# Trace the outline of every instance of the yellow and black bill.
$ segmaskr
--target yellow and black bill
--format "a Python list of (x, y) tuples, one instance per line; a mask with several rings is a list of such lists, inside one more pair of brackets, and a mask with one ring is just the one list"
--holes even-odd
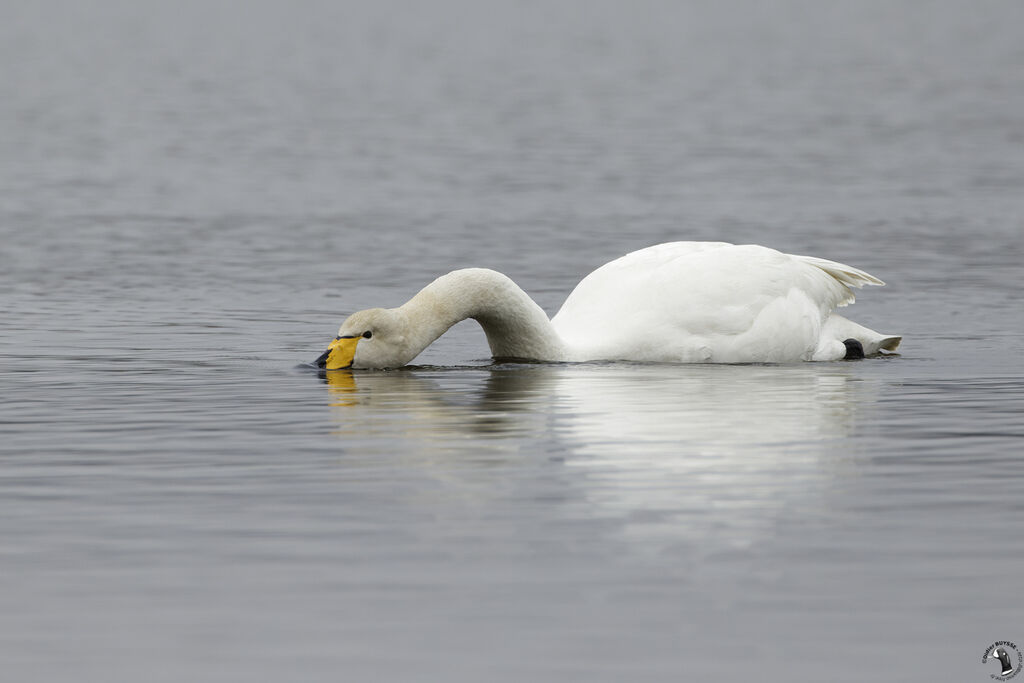
[(360, 336), (338, 336), (330, 343), (326, 351), (313, 362), (318, 369), (334, 370), (351, 368)]

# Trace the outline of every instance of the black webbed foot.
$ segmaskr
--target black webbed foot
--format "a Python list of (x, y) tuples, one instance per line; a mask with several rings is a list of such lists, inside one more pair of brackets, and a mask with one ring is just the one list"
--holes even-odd
[(856, 360), (865, 358), (865, 353), (862, 343), (858, 340), (851, 338), (843, 341), (846, 348), (845, 360)]

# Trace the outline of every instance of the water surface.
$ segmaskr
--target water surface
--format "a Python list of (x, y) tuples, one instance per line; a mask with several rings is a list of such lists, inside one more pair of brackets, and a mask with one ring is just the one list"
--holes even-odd
[[(719, 7), (682, 3), (487, 6), (454, 2), (370, 7), (333, 3), (219, 5), (47, 3), (8, 8), (0, 32), (0, 560), (0, 657), (11, 680), (569, 680), (989, 680), (979, 655), (995, 640), (1024, 641), (1018, 606), (1024, 567), (1024, 322), (1018, 290), (1024, 246), (1024, 15), (1017, 3), (742, 3)], [(317, 374), (306, 368), (353, 309), (399, 304), (441, 272), (476, 264), (507, 272), (551, 314), (583, 274), (626, 251), (675, 238), (752, 242), (848, 262), (890, 283), (861, 293), (849, 317), (906, 339), (901, 356), (870, 361), (772, 366), (492, 364), (479, 328), (461, 323), (406, 370)]]

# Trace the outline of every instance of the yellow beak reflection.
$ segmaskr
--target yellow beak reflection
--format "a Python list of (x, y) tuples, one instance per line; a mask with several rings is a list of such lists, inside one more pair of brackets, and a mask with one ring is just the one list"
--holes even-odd
[(329, 345), (327, 351), (316, 360), (315, 365), (321, 369), (334, 370), (350, 368), (353, 362), (356, 349), (360, 337), (356, 336), (336, 337)]
[(358, 404), (358, 387), (351, 372), (334, 372), (327, 374), (325, 372), (327, 388), (330, 399), (329, 405), (336, 407), (350, 407)]

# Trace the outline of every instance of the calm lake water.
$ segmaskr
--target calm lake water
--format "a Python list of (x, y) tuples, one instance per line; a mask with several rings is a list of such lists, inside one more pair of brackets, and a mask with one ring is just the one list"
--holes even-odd
[[(997, 639), (1024, 645), (1024, 306), (1024, 3), (377, 3), (8, 3), (0, 32), (0, 669), (9, 681), (749, 681), (988, 680), (997, 667), (980, 656)], [(627, 251), (676, 238), (753, 242), (855, 264), (890, 283), (862, 292), (850, 318), (906, 339), (898, 358), (792, 366), (492, 365), (481, 330), (463, 322), (403, 371), (317, 374), (307, 368), (352, 310), (399, 304), (438, 274), (473, 264), (505, 271), (552, 314), (582, 275)]]

